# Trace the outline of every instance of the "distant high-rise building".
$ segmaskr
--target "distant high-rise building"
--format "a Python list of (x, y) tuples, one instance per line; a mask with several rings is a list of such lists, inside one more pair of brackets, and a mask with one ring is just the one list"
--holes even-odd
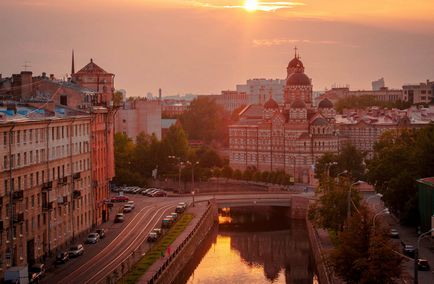
[(403, 86), (404, 94), (404, 101), (407, 101), (412, 103), (413, 104), (418, 104), (422, 103), (426, 104), (434, 102), (434, 81), (426, 80), (428, 81), (417, 84), (411, 84), (405, 85)]
[(283, 99), (284, 92), (286, 80), (276, 79), (251, 79), (247, 80), (246, 84), (240, 84), (236, 86), (236, 90), (240, 93), (244, 93), (247, 94), (248, 102), (250, 104), (254, 104), (263, 103), (267, 100), (270, 93), (271, 92), (274, 98), (278, 103), (282, 104), (284, 100)]
[(378, 91), (383, 88), (385, 88), (385, 83), (384, 78), (381, 78), (372, 82), (372, 90), (374, 91)]

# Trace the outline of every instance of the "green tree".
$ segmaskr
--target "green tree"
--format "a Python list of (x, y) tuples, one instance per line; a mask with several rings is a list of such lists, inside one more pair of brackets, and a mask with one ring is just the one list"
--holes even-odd
[(216, 104), (215, 100), (205, 97), (199, 97), (191, 102), (190, 107), (180, 118), (181, 123), (188, 135), (189, 139), (200, 140), (204, 141), (207, 144), (215, 143), (227, 145), (228, 143), (228, 126), (230, 122), (229, 116), (220, 105)]
[(360, 206), (358, 214), (354, 214), (348, 221), (346, 228), (338, 236), (338, 243), (331, 255), (330, 259), (337, 274), (341, 277), (348, 283), (371, 283), (376, 284), (391, 283), (395, 283), (395, 279), (401, 275), (402, 269), (402, 257), (395, 253), (396, 248), (388, 237), (383, 229), (377, 226), (376, 230), (373, 229), (372, 215), (366, 207)]
[[(347, 217), (348, 198), (351, 182), (349, 179), (343, 179), (338, 183), (331, 179), (329, 179), (325, 185), (325, 188), (317, 203), (310, 208), (309, 213), (309, 217), (318, 227), (326, 229), (330, 229), (334, 231), (342, 231)], [(360, 197), (357, 191), (351, 191), (351, 204), (352, 208), (359, 206), (360, 201)], [(350, 210), (353, 215), (355, 210)]]
[(351, 96), (343, 98), (337, 101), (335, 105), (337, 112), (342, 113), (344, 109), (349, 109), (353, 108), (358, 109), (365, 109), (372, 106), (377, 106), (383, 108), (394, 108), (405, 109), (411, 106), (411, 102), (405, 102), (401, 101), (393, 102), (386, 102), (377, 100), (374, 96), (366, 95), (359, 96)]
[(370, 183), (376, 185), (376, 191), (383, 193), (383, 199), (386, 204), (400, 219), (403, 223), (416, 226), (418, 223), (418, 218), (417, 203), (418, 205), (416, 180), (420, 178), (434, 176), (434, 123), (424, 128), (416, 130), (414, 129), (401, 129), (387, 132), (382, 135), (380, 139), (374, 146), (374, 158), (368, 162), (368, 172), (367, 176)]

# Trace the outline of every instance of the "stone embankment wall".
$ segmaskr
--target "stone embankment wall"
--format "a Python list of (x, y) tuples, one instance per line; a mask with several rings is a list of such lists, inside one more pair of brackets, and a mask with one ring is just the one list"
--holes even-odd
[(177, 276), (182, 270), (194, 253), (195, 253), (196, 249), (216, 223), (218, 216), (216, 202), (211, 202), (201, 219), (189, 235), (184, 239), (182, 243), (164, 263), (161, 267), (148, 282), (151, 284), (167, 284), (174, 283)]

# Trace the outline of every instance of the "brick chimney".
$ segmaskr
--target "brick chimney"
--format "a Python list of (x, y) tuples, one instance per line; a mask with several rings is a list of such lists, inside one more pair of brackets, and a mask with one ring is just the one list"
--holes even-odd
[(21, 75), (21, 98), (24, 99), (29, 99), (32, 95), (32, 72), (30, 71), (22, 71), (20, 75)]

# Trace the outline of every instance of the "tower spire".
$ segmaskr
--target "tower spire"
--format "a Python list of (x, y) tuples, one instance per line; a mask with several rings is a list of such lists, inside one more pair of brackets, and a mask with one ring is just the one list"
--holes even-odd
[(75, 65), (74, 54), (74, 50), (72, 50), (72, 59), (71, 70), (71, 74), (72, 76), (75, 72)]
[(297, 56), (297, 51), (298, 49), (296, 45), (294, 48), (294, 57), (297, 58), (298, 54)]

